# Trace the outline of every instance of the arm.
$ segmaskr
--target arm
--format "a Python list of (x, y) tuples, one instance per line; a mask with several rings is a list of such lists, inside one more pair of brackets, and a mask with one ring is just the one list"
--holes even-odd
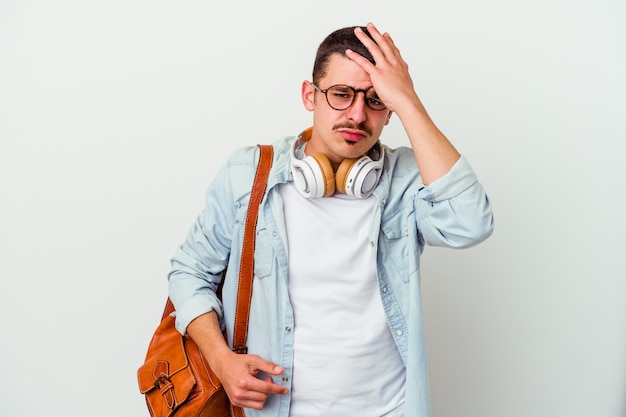
[[(287, 389), (271, 382), (271, 376), (263, 380), (258, 377), (259, 371), (269, 375), (279, 375), (283, 372), (282, 368), (255, 355), (235, 354), (229, 347), (224, 338), (218, 318), (223, 314), (222, 302), (216, 293), (222, 278), (222, 273), (231, 254), (237, 214), (238, 200), (244, 193), (243, 186), (235, 186), (230, 179), (234, 176), (244, 176), (255, 170), (252, 164), (234, 164), (238, 167), (235, 173), (231, 172), (231, 161), (220, 171), (207, 191), (206, 206), (190, 230), (185, 240), (172, 259), (172, 268), (169, 275), (169, 289), (170, 297), (176, 308), (176, 325), (181, 334), (188, 334), (198, 346), (214, 372), (221, 381), (232, 403), (236, 406), (261, 409), (270, 394), (285, 394)], [(249, 161), (254, 148), (250, 147), (238, 156), (236, 160)]]
[(406, 64), (388, 33), (381, 34), (374, 25), (368, 24), (367, 28), (374, 41), (357, 27), (355, 34), (372, 55), (376, 63), (375, 66), (362, 56), (352, 51), (346, 51), (347, 56), (369, 74), (372, 83), (378, 95), (388, 108), (398, 115), (408, 136), (424, 187), (419, 191), (416, 201), (417, 218), (426, 243), (431, 245), (462, 248), (472, 246), (487, 238), (493, 231), (493, 217), (489, 201), (482, 187), (468, 163), (432, 121), (416, 93)]
[(367, 72), (378, 95), (388, 109), (397, 114), (401, 121), (408, 137), (421, 174), (424, 185), (428, 185), (448, 172), (461, 156), (453, 145), (436, 126), (431, 119), (414, 89), (412, 80), (408, 71), (408, 66), (404, 61), (389, 34), (381, 34), (371, 22), (367, 27), (375, 42), (374, 42), (359, 28), (355, 29), (355, 34), (371, 53), (377, 65), (371, 64), (367, 59), (352, 51), (346, 51), (347, 56)]

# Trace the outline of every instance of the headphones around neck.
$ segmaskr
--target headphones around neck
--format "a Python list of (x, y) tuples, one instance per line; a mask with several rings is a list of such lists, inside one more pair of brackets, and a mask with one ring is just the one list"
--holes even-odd
[(358, 198), (367, 198), (372, 194), (381, 176), (384, 162), (384, 148), (378, 141), (368, 153), (358, 158), (348, 158), (344, 159), (334, 174), (331, 163), (327, 156), (321, 153), (305, 156), (302, 147), (310, 139), (312, 129), (310, 128), (300, 134), (293, 144), (291, 154), (291, 170), (297, 190), (306, 198), (314, 198), (332, 196), (335, 191)]

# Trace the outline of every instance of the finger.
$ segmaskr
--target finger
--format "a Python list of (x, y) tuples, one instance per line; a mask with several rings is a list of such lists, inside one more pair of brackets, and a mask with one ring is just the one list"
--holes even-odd
[(249, 355), (249, 361), (250, 359), (249, 366), (251, 371), (255, 375), (260, 371), (264, 372), (271, 375), (281, 375), (284, 371), (283, 367), (271, 362), (267, 361), (259, 356), (257, 355)]
[(370, 61), (358, 53), (353, 51), (349, 49), (346, 49), (346, 56), (353, 61), (367, 72), (370, 73), (375, 67)]
[(267, 377), (264, 381), (268, 384), (265, 391), (268, 394), (277, 394), (281, 395), (289, 393), (288, 392), (288, 388), (281, 385), (276, 384), (272, 381), (271, 377)]
[(355, 30), (355, 33), (359, 39), (373, 55), (377, 63), (380, 59), (380, 57), (377, 58), (374, 54), (381, 53), (383, 57), (388, 57), (395, 55), (396, 49), (388, 33), (382, 34), (380, 32), (372, 23), (367, 23), (367, 30), (371, 38), (360, 28), (356, 28), (359, 30)]
[[(373, 31), (367, 30), (374, 39), (370, 38), (360, 27), (356, 27), (354, 31), (355, 35), (360, 41), (367, 49), (370, 53), (374, 59), (374, 61), (378, 63), (384, 58), (384, 54), (374, 35)], [(380, 38), (380, 34), (376, 33), (379, 35), (378, 37)]]
[(266, 396), (269, 394), (285, 394), (288, 392), (288, 388), (278, 384), (274, 383), (271, 377), (266, 377), (264, 380), (253, 377), (247, 380), (242, 383), (242, 389), (247, 392), (246, 398), (251, 399), (260, 399), (260, 396)]
[(383, 35), (373, 23), (369, 22), (370, 23), (367, 23), (366, 27), (368, 31), (376, 43), (380, 43), (378, 42), (383, 39)]
[(281, 395), (289, 393), (287, 388), (273, 383), (271, 377), (267, 377), (264, 381), (248, 375), (248, 377), (240, 381), (237, 387), (236, 387), (229, 392), (229, 397), (234, 405), (242, 407), (247, 407), (257, 409), (262, 409), (269, 395), (274, 394)]
[(266, 394), (250, 391), (246, 392), (242, 392), (238, 395), (229, 396), (231, 403), (235, 406), (240, 407), (244, 407), (256, 409), (262, 409), (264, 406), (267, 399), (268, 395)]

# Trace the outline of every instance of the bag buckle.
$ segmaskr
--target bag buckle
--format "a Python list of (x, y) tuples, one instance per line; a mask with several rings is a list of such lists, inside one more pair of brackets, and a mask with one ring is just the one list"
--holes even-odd
[(164, 374), (160, 374), (155, 380), (153, 384), (155, 388), (160, 389), (163, 382), (163, 381), (167, 381), (167, 383), (171, 383), (171, 382), (170, 378), (166, 375)]
[(239, 354), (247, 354), (248, 349), (247, 346), (236, 346), (232, 348), (232, 351)]

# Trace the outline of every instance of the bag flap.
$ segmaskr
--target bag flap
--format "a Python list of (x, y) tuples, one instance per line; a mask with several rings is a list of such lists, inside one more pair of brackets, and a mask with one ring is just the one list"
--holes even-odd
[(159, 378), (166, 378), (173, 382), (177, 398), (181, 401), (186, 398), (195, 384), (195, 378), (190, 368), (185, 349), (185, 341), (183, 336), (175, 329), (173, 317), (165, 317), (155, 332), (149, 346), (144, 364), (138, 370), (137, 374), (139, 387), (142, 394), (159, 388)]

